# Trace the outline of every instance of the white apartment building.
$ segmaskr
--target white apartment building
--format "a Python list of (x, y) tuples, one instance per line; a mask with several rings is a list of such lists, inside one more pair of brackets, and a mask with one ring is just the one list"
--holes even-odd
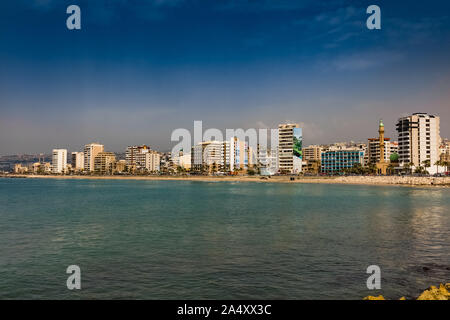
[(424, 113), (416, 113), (399, 119), (397, 124), (399, 156), (399, 162), (403, 165), (408, 163), (412, 163), (414, 167), (423, 166), (424, 161), (429, 160), (432, 167), (439, 158), (439, 146), (441, 142), (440, 133), (440, 118), (437, 116), (431, 115)]
[(95, 169), (95, 159), (97, 155), (101, 152), (104, 152), (104, 145), (102, 145), (98, 143), (92, 143), (84, 146), (84, 170), (89, 172), (93, 172)]
[(278, 127), (278, 166), (280, 173), (288, 173), (293, 174), (300, 173), (302, 169), (302, 155), (296, 154), (295, 145), (295, 140), (299, 138), (301, 139), (301, 129), (298, 124), (280, 124)]
[(260, 148), (258, 154), (258, 159), (260, 170), (260, 174), (263, 175), (273, 175), (277, 173), (278, 171), (278, 162), (277, 149)]
[(205, 143), (203, 151), (203, 165), (206, 165), (209, 169), (213, 170), (217, 170), (219, 171), (223, 169), (224, 163), (224, 158), (223, 141), (210, 141)]
[(72, 169), (76, 171), (80, 171), (84, 169), (84, 152), (72, 152), (71, 155), (71, 159)]
[(227, 141), (210, 141), (202, 142), (192, 147), (191, 158), (191, 168), (196, 171), (207, 170), (211, 171), (230, 172), (241, 169), (246, 170), (253, 166), (256, 162), (255, 156), (251, 147), (248, 146), (246, 142), (235, 137)]
[(186, 154), (182, 152), (184, 151), (180, 151), (179, 155), (172, 157), (172, 161), (175, 166), (177, 167), (181, 167), (187, 170), (190, 170), (191, 168), (191, 155), (190, 153)]
[(248, 168), (249, 162), (249, 152), (248, 147), (245, 141), (240, 140), (236, 137), (231, 138), (229, 145), (229, 149), (231, 165), (231, 171), (242, 169), (243, 170)]
[(222, 171), (222, 172), (230, 170), (232, 161), (231, 149), (231, 145), (229, 141), (205, 141), (207, 142), (202, 142), (196, 145), (192, 148), (191, 167), (196, 171), (216, 171), (214, 172)]
[(152, 152), (146, 152), (145, 155), (145, 168), (150, 172), (155, 172), (160, 171), (160, 154), (154, 151), (150, 151)]
[(63, 173), (66, 171), (67, 167), (67, 150), (65, 149), (53, 149), (52, 154), (52, 173)]

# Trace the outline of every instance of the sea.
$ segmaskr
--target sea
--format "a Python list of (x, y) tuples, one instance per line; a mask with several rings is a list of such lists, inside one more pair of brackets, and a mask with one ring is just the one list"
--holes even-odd
[[(383, 295), (390, 299), (413, 298), (429, 286), (450, 281), (450, 188), (253, 182), (163, 181), (67, 179), (24, 179), (0, 178), (0, 299), (300, 299), (361, 299), (368, 295)], [(66, 282), (72, 274), (67, 272), (68, 266), (79, 266), (80, 289), (69, 289)], [(367, 272), (371, 265), (380, 269), (380, 289), (369, 289), (367, 283), (372, 274)]]

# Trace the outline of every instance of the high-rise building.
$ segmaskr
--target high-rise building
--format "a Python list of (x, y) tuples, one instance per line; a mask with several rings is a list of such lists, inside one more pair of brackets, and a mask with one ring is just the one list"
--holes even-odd
[(196, 145), (192, 148), (192, 154), (191, 159), (192, 163), (191, 166), (194, 171), (223, 172), (230, 166), (230, 156), (226, 154), (230, 149), (230, 143), (225, 141), (207, 141), (205, 142), (201, 142)]
[(296, 174), (302, 172), (302, 130), (298, 124), (280, 124), (278, 127), (278, 165), (280, 173)]
[(441, 141), (440, 134), (440, 118), (437, 116), (424, 113), (416, 113), (405, 117), (399, 118), (397, 125), (399, 152), (399, 160), (400, 164), (407, 164), (411, 163), (415, 166), (423, 166), (424, 162), (428, 160), (432, 166), (439, 159), (439, 146)]
[(222, 141), (210, 141), (204, 143), (203, 156), (203, 164), (209, 171), (213, 172), (222, 171), (224, 164), (224, 150)]
[(253, 149), (244, 141), (239, 140), (236, 136), (227, 141), (211, 141), (201, 142), (191, 148), (191, 169), (195, 171), (224, 172), (232, 172), (236, 170), (247, 170), (255, 165), (256, 163), (255, 155), (253, 153)]
[(90, 143), (92, 144), (85, 145), (84, 152), (84, 170), (89, 172), (93, 172), (95, 169), (95, 159), (97, 155), (101, 152), (104, 152), (104, 145), (102, 145), (98, 143)]
[(145, 168), (150, 172), (155, 172), (160, 171), (160, 155), (158, 152), (153, 151), (145, 153)]
[(100, 174), (104, 174), (108, 173), (109, 174), (113, 173), (115, 169), (115, 165), (116, 157), (114, 153), (110, 152), (99, 152), (96, 156), (94, 160), (94, 170), (95, 172)]
[(270, 149), (266, 147), (261, 147), (259, 148), (258, 157), (258, 161), (261, 175), (273, 175), (277, 173), (278, 171), (278, 161), (277, 150), (276, 148), (272, 149)]
[(71, 160), (72, 168), (74, 171), (82, 171), (84, 168), (84, 152), (72, 152), (71, 156), (72, 156)]
[(230, 142), (230, 153), (231, 166), (230, 171), (241, 170), (239, 169), (244, 170), (248, 168), (248, 157), (249, 155), (247, 146), (245, 141), (240, 140), (236, 137), (233, 137)]
[(53, 149), (52, 154), (52, 173), (63, 173), (66, 171), (67, 167), (67, 150), (65, 149)]
[(139, 146), (128, 146), (126, 152), (126, 159), (127, 165), (131, 167), (134, 166), (139, 169), (140, 168), (145, 168), (146, 154), (150, 152), (151, 150), (149, 146), (145, 145), (141, 145)]

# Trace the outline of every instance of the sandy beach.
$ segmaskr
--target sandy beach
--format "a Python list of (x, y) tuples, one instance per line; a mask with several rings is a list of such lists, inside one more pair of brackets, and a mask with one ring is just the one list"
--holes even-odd
[(444, 187), (450, 187), (450, 177), (431, 177), (389, 176), (348, 176), (326, 177), (319, 176), (309, 177), (298, 176), (292, 181), (290, 176), (273, 176), (269, 178), (258, 176), (130, 176), (122, 176), (68, 175), (21, 175), (10, 174), (0, 176), (9, 178), (54, 179), (83, 179), (106, 180), (144, 180), (167, 181), (187, 181), (210, 182), (248, 182), (271, 183), (314, 183), (337, 184), (377, 185), (423, 186)]

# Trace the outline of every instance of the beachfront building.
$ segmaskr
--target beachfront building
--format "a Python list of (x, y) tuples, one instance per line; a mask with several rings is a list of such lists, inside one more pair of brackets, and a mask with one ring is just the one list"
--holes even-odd
[(14, 167), (14, 173), (19, 174), (27, 173), (28, 171), (28, 167), (24, 166), (22, 166), (22, 164), (18, 163), (20, 164), (15, 164)]
[(302, 170), (302, 130), (298, 124), (280, 124), (278, 127), (278, 166), (280, 173), (287, 174), (299, 174)]
[(114, 172), (115, 168), (116, 157), (114, 153), (110, 152), (99, 152), (95, 158), (94, 161), (94, 169), (95, 173), (102, 174), (110, 174)]
[(72, 169), (75, 171), (80, 171), (84, 170), (84, 152), (72, 152), (71, 155), (71, 159)]
[(172, 157), (172, 152), (168, 152), (164, 153), (161, 153), (160, 156), (160, 171), (163, 173), (174, 173), (177, 171), (177, 167), (174, 162), (173, 155)]
[(258, 153), (258, 160), (260, 172), (261, 175), (273, 175), (277, 173), (278, 171), (278, 161), (277, 150), (276, 148), (272, 149), (266, 148), (259, 148)]
[(318, 145), (310, 145), (310, 146), (303, 148), (303, 160), (310, 161), (320, 161), (321, 157), (322, 147)]
[(147, 171), (152, 172), (159, 172), (160, 170), (160, 154), (157, 152), (155, 151), (145, 152), (145, 167)]
[(401, 165), (412, 164), (414, 167), (423, 166), (425, 162), (429, 161), (432, 166), (439, 158), (439, 146), (441, 142), (440, 133), (440, 118), (434, 115), (430, 115), (426, 113), (416, 113), (399, 119), (397, 124), (399, 156), (399, 161)]
[(229, 149), (227, 153), (230, 155), (231, 163), (230, 171), (244, 170), (248, 169), (249, 165), (250, 153), (249, 148), (246, 142), (238, 139), (237, 137), (233, 137), (229, 143)]
[(128, 146), (126, 150), (126, 160), (127, 166), (132, 167), (134, 167), (138, 169), (147, 167), (146, 166), (145, 164), (146, 160), (146, 154), (152, 151), (149, 146), (145, 145), (142, 145), (138, 146)]
[(224, 170), (224, 145), (223, 141), (207, 141), (205, 142), (201, 142), (194, 146), (193, 149), (192, 160), (193, 158), (192, 167), (194, 171), (205, 172), (218, 172)]
[(356, 164), (364, 164), (364, 152), (360, 148), (334, 147), (330, 147), (329, 149), (321, 153), (321, 172), (327, 174), (335, 174), (340, 172), (346, 169), (352, 168)]
[(67, 169), (67, 150), (65, 149), (53, 149), (52, 154), (52, 173), (57, 174), (61, 173), (65, 173)]
[(37, 162), (32, 164), (32, 172), (35, 174), (51, 173), (52, 171), (52, 164), (48, 162)]
[(321, 154), (323, 149), (322, 146), (316, 145), (310, 145), (310, 146), (303, 148), (303, 159), (305, 163), (305, 167), (301, 169), (306, 173), (317, 174), (320, 172), (321, 168)]
[(126, 160), (118, 160), (120, 161), (116, 161), (115, 164), (114, 173), (122, 173), (126, 171)]
[(98, 143), (92, 143), (84, 146), (84, 170), (90, 172), (94, 172), (95, 170), (95, 159), (100, 152), (104, 152), (104, 145), (102, 145)]
[(198, 143), (196, 146), (192, 147), (191, 158), (191, 170), (199, 172), (230, 172), (247, 170), (254, 167), (256, 163), (256, 157), (253, 153), (253, 149), (244, 141), (242, 141), (235, 137), (234, 137), (227, 141), (209, 141)]
[(441, 144), (439, 148), (439, 151), (440, 155), (446, 155), (450, 153), (450, 140), (446, 139), (442, 139)]
[(185, 153), (182, 151), (181, 150), (177, 156), (173, 156), (172, 159), (174, 166), (179, 167), (188, 171), (191, 169), (191, 153)]
[(179, 158), (179, 166), (186, 170), (190, 170), (191, 168), (191, 154), (189, 153), (187, 154), (182, 154)]

